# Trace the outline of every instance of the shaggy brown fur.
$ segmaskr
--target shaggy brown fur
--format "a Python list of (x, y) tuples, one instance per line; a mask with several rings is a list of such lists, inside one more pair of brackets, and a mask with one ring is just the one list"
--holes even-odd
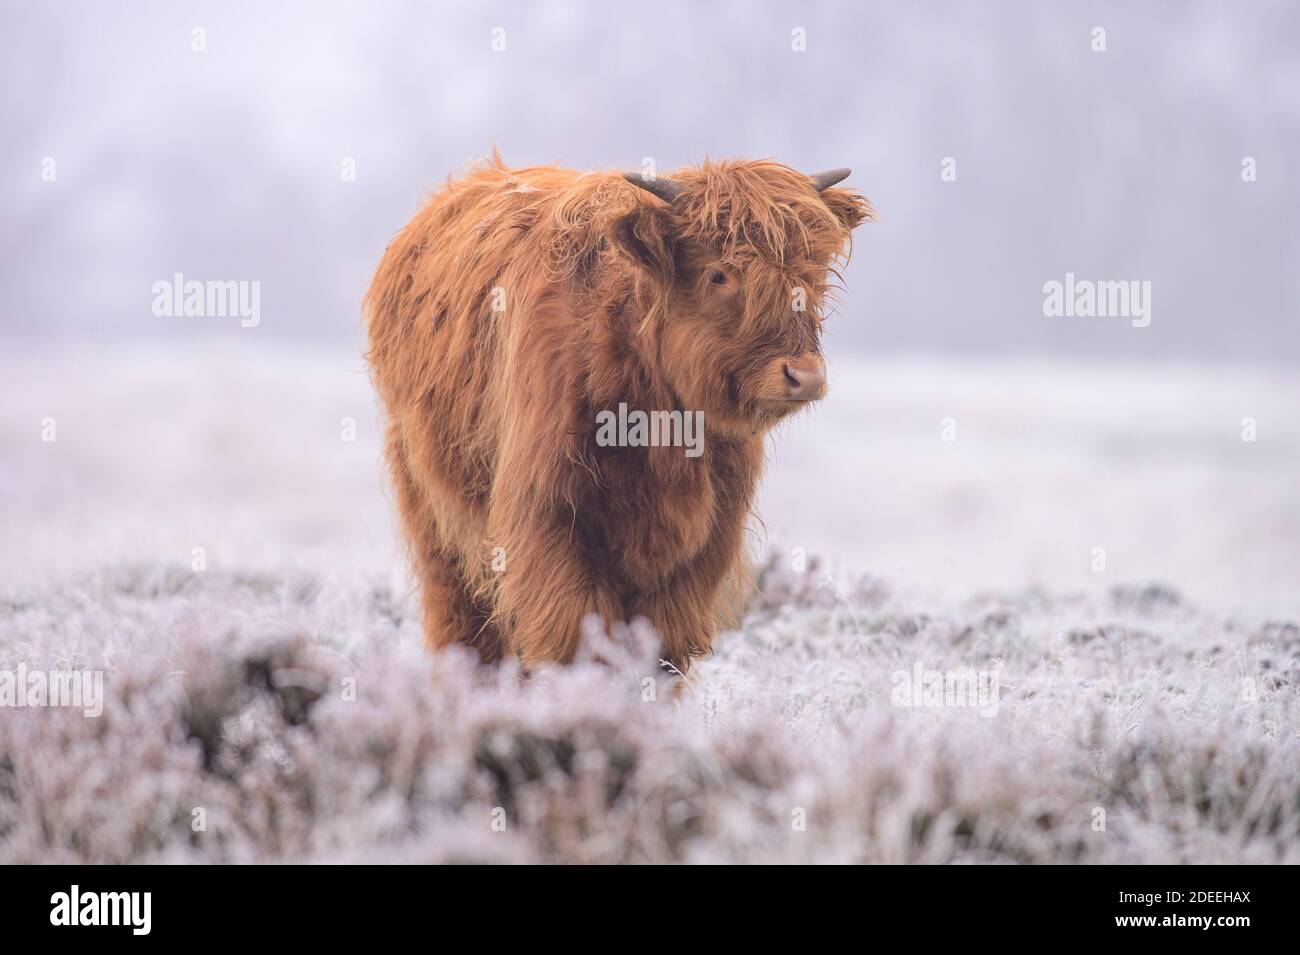
[[(671, 174), (686, 190), (670, 205), (613, 173), (585, 173), (549, 167), (508, 170), (496, 156), (434, 195), (387, 249), (365, 301), (372, 373), (388, 418), (387, 449), (401, 521), (421, 588), (427, 641), (436, 649), (460, 642), (475, 647), (485, 662), (515, 653), (526, 666), (573, 659), (587, 614), (612, 622), (647, 617), (662, 638), (662, 658), (681, 670), (710, 648), (726, 583), (741, 574), (743, 530), (762, 463), (765, 433), (804, 402), (789, 399), (800, 370), (820, 373), (820, 322), (835, 266), (847, 256), (851, 229), (873, 214), (864, 197), (835, 187), (818, 193), (805, 175), (773, 161), (709, 162)], [(630, 409), (703, 411), (703, 455), (689, 458), (682, 447), (601, 447), (597, 442), (597, 414), (623, 403)]]

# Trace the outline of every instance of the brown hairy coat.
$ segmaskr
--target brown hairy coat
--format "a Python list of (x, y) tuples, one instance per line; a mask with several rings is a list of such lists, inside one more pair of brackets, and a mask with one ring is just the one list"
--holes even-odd
[[(435, 194), (386, 249), (365, 301), (372, 374), (388, 418), (386, 448), (402, 527), (422, 591), (426, 638), (435, 649), (459, 643), (475, 647), (485, 663), (513, 653), (527, 666), (573, 659), (585, 617), (595, 613), (608, 625), (645, 616), (660, 634), (662, 660), (681, 671), (711, 647), (728, 582), (743, 580), (743, 534), (771, 426), (825, 391), (819, 338), (828, 289), (847, 253), (852, 228), (873, 215), (864, 197), (844, 189), (816, 190), (806, 175), (771, 161), (708, 162), (672, 174), (682, 191), (668, 203), (616, 173), (583, 173), (551, 166), (511, 170), (495, 157)], [(682, 447), (602, 447), (596, 441), (598, 413), (622, 404), (633, 410), (703, 411), (703, 454), (689, 458)]]

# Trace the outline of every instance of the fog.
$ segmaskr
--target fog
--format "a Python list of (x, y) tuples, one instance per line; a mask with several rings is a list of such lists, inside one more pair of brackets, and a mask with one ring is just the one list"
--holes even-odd
[[(0, 315), (4, 339), (228, 339), (243, 346), (264, 338), (359, 342), (359, 301), (384, 245), (435, 185), (496, 146), (510, 165), (557, 163), (582, 168), (636, 168), (648, 156), (663, 170), (709, 157), (774, 157), (808, 171), (847, 164), (881, 219), (859, 230), (840, 314), (829, 323), (829, 351), (1076, 355), (1131, 360), (1186, 358), (1292, 362), (1300, 353), (1300, 196), (1295, 165), (1300, 136), (1300, 8), (1279, 3), (1034, 4), (534, 3), (6, 4), (3, 49), (3, 282), (9, 305)], [(190, 279), (260, 282), (261, 322), (253, 329), (227, 318), (156, 317), (151, 286), (180, 272)], [(1043, 285), (1069, 273), (1086, 280), (1151, 282), (1151, 324), (1140, 328), (1124, 318), (1045, 317)]]

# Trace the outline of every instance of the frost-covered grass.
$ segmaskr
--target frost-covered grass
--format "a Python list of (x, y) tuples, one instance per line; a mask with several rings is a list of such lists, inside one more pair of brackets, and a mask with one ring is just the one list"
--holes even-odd
[[(591, 661), (524, 679), (511, 668), (485, 674), (454, 654), (431, 659), (421, 648), (414, 601), (392, 545), (366, 382), (357, 370), (270, 350), (246, 361), (71, 358), (14, 362), (2, 368), (16, 398), (0, 408), (3, 574), (0, 578), (0, 667), (102, 669), (107, 700), (98, 719), (67, 708), (0, 709), (0, 862), (487, 861), (1300, 862), (1300, 628), (1287, 600), (1296, 578), (1294, 426), (1258, 410), (1272, 440), (1244, 450), (1204, 420), (1238, 406), (1281, 407), (1285, 386), (1253, 384), (1252, 400), (1220, 389), (1180, 403), (1174, 377), (1119, 385), (1121, 405), (1145, 394), (1151, 445), (1132, 451), (1133, 414), (1108, 416), (1072, 389), (1070, 374), (1003, 376), (1003, 384), (1053, 398), (1046, 425), (1041, 399), (1014, 416), (999, 397), (930, 377), (942, 400), (911, 377), (839, 392), (860, 414), (832, 406), (782, 436), (766, 496), (773, 549), (744, 623), (679, 685), (656, 669), (637, 631), (593, 637)], [(997, 674), (997, 708), (898, 706), (898, 675), (922, 671)], [(1080, 527), (1098, 527), (1112, 567), (1079, 585), (1050, 556)], [(1018, 585), (987, 586), (969, 549), (985, 539), (999, 574), (1036, 556), (1041, 565)], [(955, 404), (961, 437), (956, 448), (933, 441), (931, 409)], [(1167, 539), (1153, 530), (1194, 527), (1224, 566)], [(1127, 499), (1146, 534), (1109, 536)], [(1059, 517), (1044, 503), (1093, 475), (1096, 495), (1062, 498)], [(992, 533), (986, 524), (1021, 502), (1033, 516)], [(897, 543), (913, 572), (877, 557), (880, 539)], [(874, 388), (890, 409), (878, 427), (862, 404)], [(802, 561), (792, 548), (820, 544), (834, 564)], [(1041, 455), (1015, 453), (1014, 435), (1033, 435)], [(57, 419), (57, 441), (39, 441), (44, 416)], [(358, 441), (341, 440), (341, 418), (356, 417)], [(816, 444), (842, 437), (842, 458)], [(1128, 497), (1107, 497), (1107, 483), (1123, 482)], [(892, 434), (894, 461), (877, 456)]]
[[(101, 718), (56, 708), (7, 711), (0, 720), (0, 857), (7, 861), (483, 861), (1272, 862), (1300, 860), (1300, 760), (1294, 734), (1300, 666), (1300, 632), (1293, 623), (1243, 630), (1204, 614), (1161, 587), (1120, 589), (1097, 603), (1032, 593), (972, 600), (952, 614), (917, 613), (900, 604), (876, 582), (854, 588), (821, 586), (819, 574), (769, 569), (748, 620), (677, 690), (626, 639), (591, 662), (524, 681), (513, 669), (481, 674), (464, 658), (423, 654), (411, 604), (383, 583), (128, 566), (8, 601), (0, 628), (0, 666), (104, 668), (107, 699)], [(927, 670), (998, 670), (1003, 685), (995, 716), (959, 707), (916, 709), (893, 705), (894, 675), (919, 663)]]

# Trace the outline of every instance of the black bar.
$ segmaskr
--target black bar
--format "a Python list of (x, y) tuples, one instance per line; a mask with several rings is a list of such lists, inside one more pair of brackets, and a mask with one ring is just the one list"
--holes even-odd
[[(476, 870), (412, 872), (408, 867), (45, 867), (16, 872), (4, 904), (6, 940), (34, 937), (50, 943), (75, 932), (82, 942), (97, 934), (132, 944), (154, 940), (169, 942), (274, 941), (337, 944), (349, 938), (371, 939), (375, 930), (422, 923), (435, 933), (478, 925), (496, 938), (502, 926), (524, 932), (524, 909), (533, 932), (561, 919), (612, 918), (630, 930), (674, 915), (666, 910), (651, 916), (650, 905), (681, 906), (681, 917), (692, 925), (712, 921), (720, 932), (759, 935), (782, 928), (811, 934), (853, 932), (857, 938), (922, 935), (926, 942), (1004, 937), (1062, 942), (1101, 938), (1176, 945), (1195, 938), (1219, 945), (1287, 939), (1293, 932), (1294, 870), (1282, 867), (885, 867), (831, 870), (817, 875), (770, 873), (751, 882), (743, 873), (695, 872), (673, 873), (671, 890), (663, 873), (640, 873), (618, 888), (593, 891), (588, 874), (486, 873)], [(135, 924), (57, 926), (51, 921), (65, 915), (75, 884), (83, 912), (134, 912)], [(142, 933), (143, 894), (129, 911), (121, 895), (102, 906), (100, 893), (149, 893), (148, 934)], [(556, 879), (574, 879), (565, 898)], [(648, 894), (661, 901), (636, 903)]]

